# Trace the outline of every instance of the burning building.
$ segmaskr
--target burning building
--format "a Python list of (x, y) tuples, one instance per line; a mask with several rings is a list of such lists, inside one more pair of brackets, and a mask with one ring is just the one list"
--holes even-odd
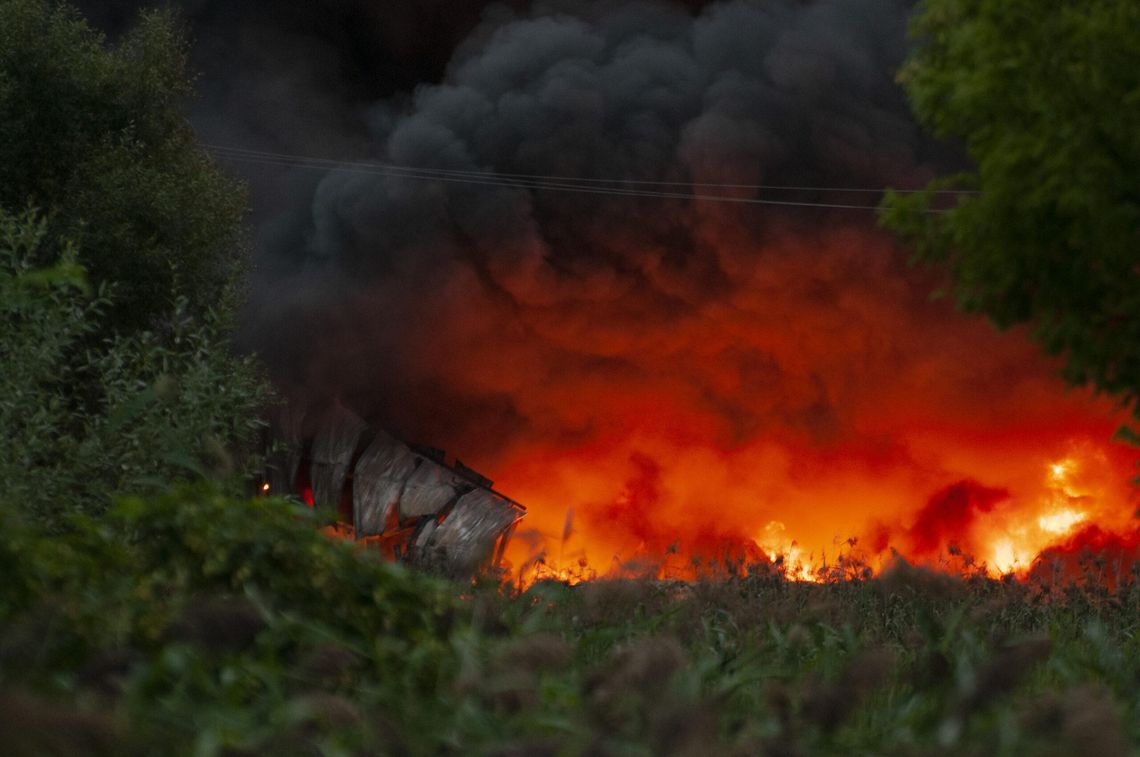
[(278, 420), (273, 448), (267, 468), (266, 484), (269, 491), (298, 493), (311, 506), (335, 516), (334, 533), (380, 549), (391, 557), (457, 577), (469, 577), (498, 565), (509, 535), (525, 512), (524, 506), (492, 490), (493, 482), (456, 460), (449, 465), (442, 450), (413, 448), (372, 427), (338, 403), (328, 410), (308, 416), (303, 409), (285, 408)]

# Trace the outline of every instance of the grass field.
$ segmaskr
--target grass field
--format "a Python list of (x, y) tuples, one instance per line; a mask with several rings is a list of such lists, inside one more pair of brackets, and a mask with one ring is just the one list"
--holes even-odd
[(497, 585), (454, 585), (407, 571), (319, 535), (305, 509), (276, 500), (234, 501), (207, 491), (189, 490), (157, 499), (124, 501), (108, 517), (59, 539), (36, 536), (9, 517), (0, 533), (0, 566), (5, 573), (0, 609), (0, 738), (9, 754), (285, 754), (691, 755), (1131, 754), (1140, 743), (1140, 585), (1128, 582), (1111, 592), (1094, 583), (1056, 585), (944, 575), (901, 564), (880, 577), (797, 584), (769, 571), (722, 581), (599, 580), (574, 586), (542, 581), (520, 593)]

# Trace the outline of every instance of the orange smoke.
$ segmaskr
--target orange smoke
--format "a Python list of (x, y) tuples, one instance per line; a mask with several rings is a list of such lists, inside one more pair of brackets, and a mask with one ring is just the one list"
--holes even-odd
[[(1124, 415), (1108, 401), (1063, 386), (1055, 368), (1020, 331), (1003, 334), (928, 297), (935, 282), (899, 265), (898, 252), (869, 232), (839, 231), (806, 248), (803, 240), (785, 239), (756, 254), (753, 265), (721, 252), (722, 265), (733, 268), (738, 281), (719, 298), (673, 312), (651, 312), (632, 290), (614, 294), (595, 308), (576, 311), (550, 303), (527, 307), (493, 365), (454, 341), (460, 367), (448, 380), (505, 393), (529, 424), (480, 465), (496, 472), (500, 488), (528, 505), (527, 534), (514, 540), (506, 555), (513, 571), (575, 579), (623, 572), (687, 578), (715, 570), (738, 572), (750, 564), (773, 563), (793, 577), (809, 579), (841, 560), (879, 570), (896, 552), (934, 566), (1026, 573), (1041, 552), (1094, 525), (1108, 533), (1127, 533), (1132, 526), (1134, 450), (1109, 441)], [(470, 448), (476, 439), (449, 441)]]
[(906, 264), (906, 255), (881, 233), (860, 226), (759, 224), (747, 211), (697, 205), (676, 211), (692, 235), (687, 253), (647, 244), (634, 219), (583, 217), (583, 226), (610, 229), (603, 262), (584, 256), (555, 264), (538, 248), (513, 250), (510, 261), (454, 259), (431, 268), (432, 286), (415, 291), (414, 311), (431, 317), (396, 319), (409, 287), (383, 283), (337, 309), (353, 341), (324, 343), (334, 359), (314, 361), (315, 382), (334, 384), (335, 367), (378, 353), (386, 366), (355, 395), (385, 399), (372, 421), (406, 438), (453, 450), (496, 479), (496, 488), (528, 506), (528, 515), (506, 554), (513, 571), (577, 579), (620, 572), (690, 577), (768, 561), (794, 578), (815, 578), (824, 566), (880, 569), (896, 552), (929, 565), (1026, 573), (1038, 554), (1094, 524), (1107, 533), (1127, 533), (1133, 526), (1135, 450), (1109, 441), (1126, 414), (1106, 398), (1064, 387), (1056, 368), (1021, 329), (1003, 333), (931, 296), (943, 282)]

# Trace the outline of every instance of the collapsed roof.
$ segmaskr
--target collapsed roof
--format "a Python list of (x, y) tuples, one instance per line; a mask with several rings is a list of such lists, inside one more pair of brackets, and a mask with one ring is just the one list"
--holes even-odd
[(320, 413), (307, 413), (303, 407), (286, 407), (273, 424), (273, 445), (267, 462), (266, 481), (274, 492), (291, 492), (344, 521), (336, 530), (356, 540), (377, 546), (392, 557), (458, 578), (470, 577), (497, 566), (510, 533), (526, 511), (524, 507), (492, 489), (493, 482), (456, 460), (449, 465), (442, 451), (410, 446), (371, 426), (342, 405)]

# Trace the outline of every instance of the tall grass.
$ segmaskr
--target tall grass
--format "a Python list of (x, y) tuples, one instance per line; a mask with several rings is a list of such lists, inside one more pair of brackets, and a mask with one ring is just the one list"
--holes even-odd
[(992, 580), (977, 572), (953, 576), (900, 563), (879, 577), (839, 572), (818, 583), (794, 582), (769, 567), (727, 579), (685, 582), (644, 579), (595, 580), (574, 585), (541, 580), (522, 592), (497, 582), (458, 585), (409, 572), (318, 534), (310, 511), (278, 500), (236, 501), (201, 488), (120, 503), (106, 518), (80, 523), (65, 537), (40, 536), (7, 517), (0, 535), (0, 564), (7, 578), (0, 593), (0, 741), (14, 754), (442, 754), (549, 755), (768, 754), (1130, 754), (1140, 745), (1140, 584), (1126, 579), (1111, 589), (1094, 581)]

